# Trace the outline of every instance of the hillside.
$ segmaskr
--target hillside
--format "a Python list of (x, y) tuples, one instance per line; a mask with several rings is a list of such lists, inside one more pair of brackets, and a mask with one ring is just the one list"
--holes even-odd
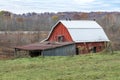
[(120, 60), (119, 55), (120, 57), (120, 52), (114, 52), (114, 54), (95, 54), (91, 54), (75, 56), (53, 57), (46, 57), (28, 58), (21, 58), (12, 60), (0, 61), (0, 80), (120, 80)]
[[(33, 13), (35, 12), (31, 13), (21, 14), (16, 14), (6, 11), (0, 11), (0, 31), (45, 31), (49, 32), (54, 24), (59, 20), (95, 20), (102, 26), (112, 43), (112, 46), (114, 50), (118, 50), (120, 49), (119, 44), (120, 46), (120, 38), (117, 36), (120, 36), (120, 12), (66, 12), (50, 13), (49, 12), (43, 13)], [(3, 46), (10, 44), (12, 41), (13, 43), (16, 39), (13, 38), (13, 40), (9, 40), (9, 36), (8, 38), (7, 36), (8, 39), (4, 40), (7, 41), (3, 43), (5, 43)], [(23, 43), (19, 42), (20, 43), (12, 44), (13, 45), (21, 44), (25, 45)], [(2, 42), (2, 38), (1, 38), (0, 39), (0, 45)], [(27, 44), (27, 41), (24, 41), (25, 44)], [(43, 39), (42, 37), (39, 38)], [(4, 36), (2, 36), (2, 37), (6, 37)], [(34, 40), (37, 41), (39, 40)], [(0, 34), (0, 38), (1, 36)], [(12, 45), (8, 45), (10, 46)]]

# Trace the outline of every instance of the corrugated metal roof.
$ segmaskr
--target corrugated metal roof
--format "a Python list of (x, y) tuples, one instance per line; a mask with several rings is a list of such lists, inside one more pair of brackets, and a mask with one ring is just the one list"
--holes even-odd
[(71, 20), (65, 21), (67, 20), (60, 20), (61, 23), (67, 28), (86, 28), (88, 29), (91, 28), (89, 29), (94, 28), (100, 28), (102, 27), (95, 22), (96, 21), (88, 20)]
[(97, 23), (95, 22), (97, 21), (83, 20), (77, 20), (69, 21), (61, 20), (60, 22), (67, 28), (73, 40), (73, 41), (78, 42), (94, 42), (105, 41), (109, 41), (109, 40), (101, 26)]
[(109, 40), (105, 34), (102, 28), (100, 29), (68, 29), (69, 32), (73, 40), (73, 41), (78, 42), (98, 42), (105, 41), (109, 41)]
[(44, 50), (48, 49), (55, 48), (67, 45), (73, 44), (75, 43), (67, 42), (59, 42), (61, 43), (55, 42), (43, 42), (39, 43), (36, 43), (23, 46), (14, 47), (17, 49), (26, 50)]

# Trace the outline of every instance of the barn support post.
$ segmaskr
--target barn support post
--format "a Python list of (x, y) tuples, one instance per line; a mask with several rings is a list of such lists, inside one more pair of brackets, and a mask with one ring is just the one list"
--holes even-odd
[(45, 56), (44, 55), (44, 50), (41, 50), (41, 55), (44, 59)]
[(18, 50), (19, 49), (15, 48), (14, 52), (14, 56), (16, 59), (17, 56)]
[(16, 53), (17, 51), (15, 47), (14, 53), (14, 57), (16, 57)]
[(110, 50), (110, 53), (111, 51), (113, 55), (114, 52), (112, 47), (112, 43), (110, 42), (107, 43)]

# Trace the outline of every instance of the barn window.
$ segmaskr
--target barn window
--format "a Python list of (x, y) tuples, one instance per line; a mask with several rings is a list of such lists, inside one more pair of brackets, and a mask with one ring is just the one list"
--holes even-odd
[(59, 42), (63, 42), (64, 40), (64, 36), (62, 35), (61, 35), (57, 36), (58, 43)]

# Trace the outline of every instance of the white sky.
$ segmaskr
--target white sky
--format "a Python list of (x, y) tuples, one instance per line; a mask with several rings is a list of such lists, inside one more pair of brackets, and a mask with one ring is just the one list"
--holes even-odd
[(120, 0), (0, 0), (0, 10), (5, 10), (15, 13), (19, 14), (31, 12), (38, 12), (36, 13), (45, 12), (57, 12), (72, 11), (79, 11), (77, 12), (82, 11), (86, 12), (97, 11), (118, 11), (119, 13), (120, 9)]

